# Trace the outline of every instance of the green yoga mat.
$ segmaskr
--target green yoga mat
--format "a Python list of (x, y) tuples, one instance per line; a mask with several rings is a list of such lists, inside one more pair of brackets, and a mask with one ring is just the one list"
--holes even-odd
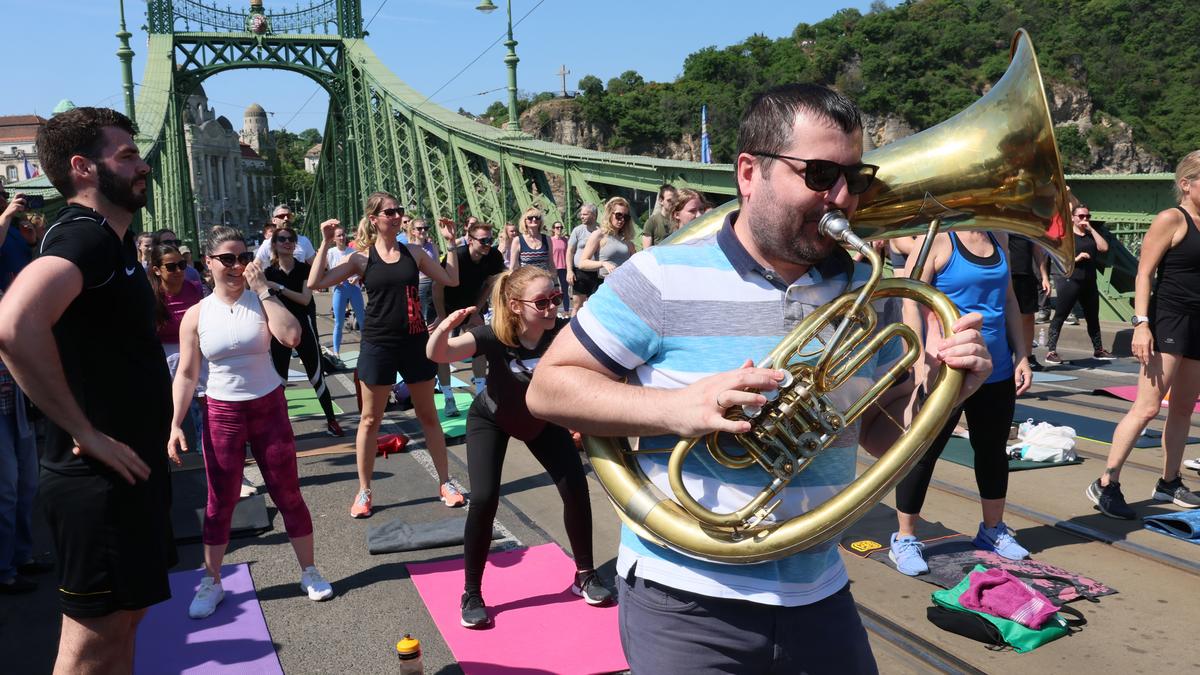
[(455, 391), (455, 401), (460, 414), (456, 417), (446, 417), (444, 398), (440, 393), (435, 394), (434, 399), (443, 431), (446, 437), (455, 438), (465, 436), (465, 432), (467, 413), (474, 399), (472, 395)]
[[(295, 419), (316, 416), (324, 417), (324, 413), (321, 407), (315, 391), (310, 386), (285, 387), (285, 396), (288, 406), (288, 414), (291, 419)], [(335, 401), (333, 405), (335, 414), (342, 414), (343, 412)]]
[[(974, 451), (968, 440), (960, 437), (952, 437), (943, 451), (940, 458), (970, 468), (974, 468)], [(1009, 459), (1009, 471), (1017, 471), (1049, 468), (1083, 463), (1082, 458), (1069, 461), (1054, 463)]]

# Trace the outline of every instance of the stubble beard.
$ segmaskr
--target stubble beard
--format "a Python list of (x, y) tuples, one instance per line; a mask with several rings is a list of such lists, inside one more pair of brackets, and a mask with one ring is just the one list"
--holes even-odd
[(812, 234), (806, 233), (806, 222), (818, 222), (826, 210), (822, 206), (798, 216), (794, 213), (780, 208), (773, 192), (768, 188), (762, 195), (761, 205), (767, 207), (754, 210), (750, 220), (751, 234), (760, 251), (770, 257), (779, 258), (790, 264), (811, 266), (820, 263), (831, 254), (836, 244), (832, 239), (820, 234), (816, 227), (812, 226)]
[(98, 190), (109, 202), (126, 210), (132, 214), (145, 207), (147, 200), (145, 188), (140, 195), (134, 192), (133, 183), (138, 180), (148, 180), (147, 176), (138, 176), (128, 180), (111, 171), (101, 162), (97, 162)]

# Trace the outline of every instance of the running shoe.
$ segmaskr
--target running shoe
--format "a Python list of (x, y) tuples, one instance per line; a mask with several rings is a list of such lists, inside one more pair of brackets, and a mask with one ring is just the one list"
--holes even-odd
[(460, 507), (465, 504), (466, 499), (460, 488), (451, 480), (447, 480), (439, 487), (439, 494), (442, 502), (447, 506), (453, 508)]
[(366, 518), (371, 516), (372, 512), (372, 493), (370, 489), (361, 489), (358, 493), (350, 509), (350, 515), (354, 518)]
[(1004, 522), (999, 522), (996, 527), (988, 528), (981, 521), (977, 535), (972, 543), (977, 548), (988, 551), (993, 551), (1002, 557), (1012, 560), (1021, 560), (1029, 557), (1029, 552), (1018, 544), (1012, 532)]
[(1028, 359), (1028, 361), (1031, 371), (1036, 372), (1040, 372), (1044, 370), (1044, 366), (1037, 360), (1036, 356), (1031, 354)]
[(329, 419), (327, 422), (327, 428), (326, 432), (329, 436), (336, 437), (343, 437), (345, 433), (336, 419)]
[(460, 605), (461, 611), (461, 625), (468, 628), (477, 628), (487, 626), (491, 621), (488, 615), (484, 601), (480, 593), (476, 592), (469, 592), (463, 594)]
[(303, 570), (301, 576), (300, 585), (301, 589), (305, 592), (310, 600), (317, 601), (327, 600), (333, 596), (333, 590), (331, 585), (321, 574), (316, 567), (310, 565)]
[(1097, 360), (1110, 361), (1116, 360), (1117, 357), (1110, 352), (1102, 348), (1101, 349), (1095, 350), (1093, 358)]
[(588, 605), (601, 606), (610, 603), (612, 599), (612, 593), (602, 585), (594, 570), (587, 570), (581, 572), (577, 572), (571, 589), (573, 593), (583, 598)]
[(1184, 486), (1181, 477), (1177, 475), (1172, 481), (1165, 481), (1160, 478), (1157, 482), (1152, 495), (1153, 500), (1159, 502), (1170, 502), (1184, 508), (1200, 508), (1200, 496), (1189, 490)]
[(1045, 324), (1050, 322), (1051, 316), (1049, 310), (1039, 310), (1035, 315), (1035, 324)]
[(224, 593), (222, 586), (209, 575), (202, 578), (198, 590), (189, 606), (188, 614), (191, 619), (202, 619), (211, 615), (223, 599)]
[(1056, 351), (1050, 351), (1045, 355), (1044, 360), (1046, 364), (1051, 365), (1060, 365), (1064, 362)]
[(1102, 514), (1112, 518), (1127, 520), (1132, 520), (1136, 518), (1136, 512), (1127, 504), (1120, 488), (1120, 484), (1116, 482), (1111, 482), (1106, 486), (1101, 485), (1100, 480), (1096, 479), (1088, 487), (1085, 494), (1098, 508)]
[(923, 557), (924, 544), (917, 540), (915, 536), (898, 537), (898, 533), (893, 533), (891, 537), (889, 559), (895, 564), (898, 571), (909, 576), (916, 576), (927, 573), (929, 569), (927, 564)]
[(1195, 458), (1191, 459), (1187, 459), (1183, 461), (1183, 466), (1186, 468), (1198, 471), (1200, 471), (1200, 458)]
[(1074, 314), (1070, 314), (1065, 322), (1069, 325), (1079, 325), (1079, 320)]
[(460, 412), (453, 396), (446, 396), (444, 399), (444, 412), (447, 417), (460, 417)]

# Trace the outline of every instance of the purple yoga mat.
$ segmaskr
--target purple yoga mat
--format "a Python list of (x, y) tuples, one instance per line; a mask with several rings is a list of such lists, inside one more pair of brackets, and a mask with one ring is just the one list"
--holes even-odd
[(171, 600), (151, 607), (138, 629), (135, 662), (135, 674), (186, 673), (190, 674), (233, 673), (282, 675), (282, 669), (256, 595), (250, 571), (246, 564), (222, 566), (222, 581), (225, 597), (214, 613), (205, 619), (195, 620), (188, 617), (187, 610), (202, 577), (203, 569), (170, 574)]

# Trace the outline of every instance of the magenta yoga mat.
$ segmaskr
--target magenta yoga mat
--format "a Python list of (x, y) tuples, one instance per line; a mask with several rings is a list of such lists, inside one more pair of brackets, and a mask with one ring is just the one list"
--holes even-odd
[(138, 674), (178, 673), (196, 675), (229, 674), (279, 675), (283, 672), (255, 592), (252, 576), (246, 564), (222, 566), (222, 585), (225, 591), (225, 598), (212, 615), (202, 620), (188, 618), (187, 610), (204, 572), (195, 570), (170, 574), (171, 599), (151, 607), (138, 629), (134, 671)]
[[(1096, 389), (1092, 392), (1101, 395), (1105, 395), (1132, 402), (1136, 399), (1137, 389), (1137, 385), (1131, 385), (1127, 386), (1115, 386)], [(1194, 412), (1200, 412), (1200, 402), (1194, 403)], [(1161, 404), (1162, 407), (1167, 407), (1168, 401), (1164, 400)]]
[(560, 675), (613, 672), (628, 669), (620, 644), (616, 606), (592, 607), (571, 592), (575, 563), (556, 545), (552, 543), (530, 548), (490, 554), (484, 575), (483, 593), (493, 625), (487, 630), (472, 630), (460, 626), (460, 597), (463, 589), (464, 559), (408, 564), (409, 573), (438, 628), (466, 675), (494, 675), (518, 673), (554, 673)]

